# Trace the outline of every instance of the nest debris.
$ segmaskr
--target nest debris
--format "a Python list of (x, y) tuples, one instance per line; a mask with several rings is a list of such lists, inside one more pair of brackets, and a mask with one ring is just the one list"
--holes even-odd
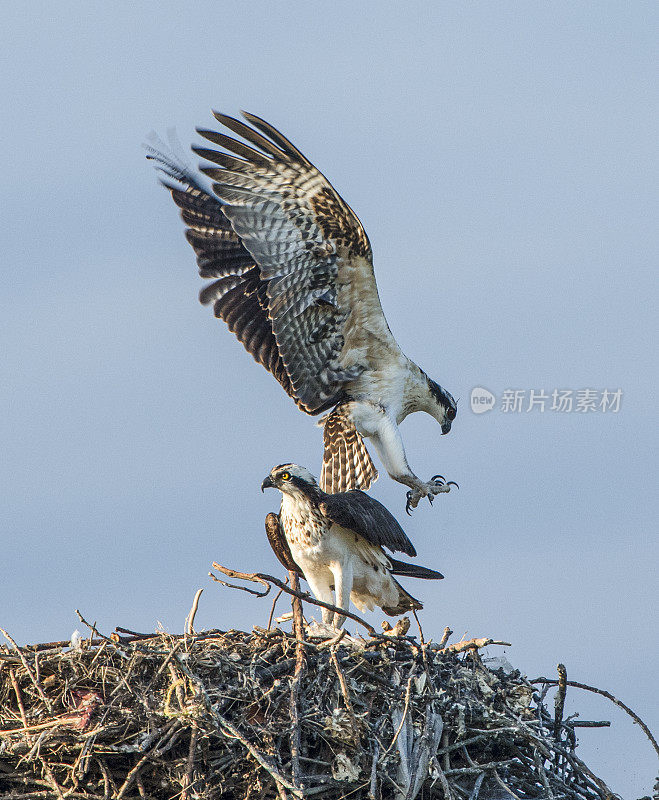
[(502, 659), (484, 662), (477, 649), (492, 640), (472, 640), (468, 643), (421, 643), (409, 636), (382, 636), (368, 641), (351, 637), (303, 643), (285, 630), (256, 628), (252, 632), (212, 630), (198, 635), (141, 634), (100, 636), (82, 640), (23, 647), (0, 646), (0, 795), (4, 798), (164, 799), (259, 798), (303, 798), (490, 800), (494, 798), (604, 800), (615, 796), (576, 755), (575, 725), (598, 725), (550, 714), (543, 701), (546, 695)]

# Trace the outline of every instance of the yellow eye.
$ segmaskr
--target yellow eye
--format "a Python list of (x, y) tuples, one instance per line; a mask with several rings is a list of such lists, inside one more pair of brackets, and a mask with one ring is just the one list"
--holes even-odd
[(291, 476), (289, 472), (282, 472), (280, 476), (281, 479), (286, 481), (290, 480)]

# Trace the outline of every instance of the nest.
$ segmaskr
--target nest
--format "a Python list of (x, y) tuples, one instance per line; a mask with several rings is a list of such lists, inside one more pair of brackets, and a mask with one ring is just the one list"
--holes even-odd
[(234, 630), (179, 636), (165, 634), (101, 637), (26, 647), (0, 647), (0, 795), (7, 798), (138, 798), (191, 800), (195, 798), (369, 798), (479, 800), (509, 797), (587, 800), (614, 796), (575, 754), (575, 722), (550, 715), (537, 688), (503, 659), (482, 660), (477, 649), (491, 639), (453, 645), (422, 643), (411, 637), (382, 636), (367, 641), (350, 637), (301, 642), (282, 630), (256, 628), (250, 633)]

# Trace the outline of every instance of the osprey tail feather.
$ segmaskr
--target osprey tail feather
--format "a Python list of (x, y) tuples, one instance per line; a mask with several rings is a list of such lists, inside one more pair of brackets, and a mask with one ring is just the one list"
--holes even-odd
[[(443, 575), (436, 571), (422, 566), (399, 561), (389, 557), (391, 568), (391, 575), (407, 577), (412, 577), (424, 579), (442, 579)], [(387, 614), (391, 616), (396, 616), (406, 612), (419, 610), (423, 608), (423, 604), (407, 592), (396, 580), (392, 578), (399, 592), (399, 599), (397, 607), (386, 607), (382, 606), (382, 610)]]
[(320, 487), (329, 494), (349, 491), (355, 489), (367, 490), (378, 477), (378, 473), (367, 450), (362, 437), (355, 427), (349, 412), (345, 406), (339, 406), (322, 420), (324, 424), (324, 451), (322, 469), (320, 479)]
[(399, 593), (398, 604), (396, 607), (388, 607), (382, 606), (382, 611), (390, 616), (397, 616), (409, 611), (415, 611), (423, 609), (423, 604), (411, 595), (394, 579), (392, 579), (397, 588)]

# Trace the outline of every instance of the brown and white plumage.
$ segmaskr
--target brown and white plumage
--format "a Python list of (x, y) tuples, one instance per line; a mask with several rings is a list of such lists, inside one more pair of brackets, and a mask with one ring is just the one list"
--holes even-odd
[[(422, 604), (408, 593), (395, 579), (396, 575), (429, 579), (442, 579), (442, 575), (434, 570), (394, 559), (385, 553), (384, 548), (416, 557), (416, 550), (396, 520), (381, 503), (360, 490), (353, 490), (345, 493), (329, 494), (320, 489), (314, 477), (303, 467), (290, 463), (274, 467), (262, 483), (262, 488), (278, 488), (282, 494), (282, 502), (279, 515), (267, 514), (266, 530), (270, 544), (282, 565), (306, 578), (316, 598), (347, 610), (350, 600), (361, 610), (373, 610), (376, 605), (391, 616), (422, 608)], [(323, 622), (340, 627), (346, 617), (335, 618), (333, 613), (323, 608)]]
[(390, 331), (380, 305), (368, 237), (356, 215), (325, 178), (288, 139), (262, 119), (245, 113), (248, 124), (216, 112), (216, 119), (240, 139), (212, 130), (198, 130), (202, 136), (224, 150), (194, 147), (195, 153), (214, 165), (200, 168), (213, 182), (214, 199), (190, 171), (156, 150), (150, 155), (170, 179), (167, 183), (188, 227), (186, 236), (195, 250), (201, 275), (214, 281), (201, 291), (201, 302), (213, 304), (215, 315), (223, 319), (249, 352), (273, 374), (302, 411), (313, 415), (332, 410), (325, 420), (322, 485), (332, 492), (369, 487), (377, 474), (361, 436), (370, 437), (391, 477), (411, 487), (410, 504), (451, 488), (442, 481), (422, 482), (409, 468), (397, 425), (413, 411), (426, 411), (438, 420), (446, 434), (457, 411), (453, 398), (402, 353)]

